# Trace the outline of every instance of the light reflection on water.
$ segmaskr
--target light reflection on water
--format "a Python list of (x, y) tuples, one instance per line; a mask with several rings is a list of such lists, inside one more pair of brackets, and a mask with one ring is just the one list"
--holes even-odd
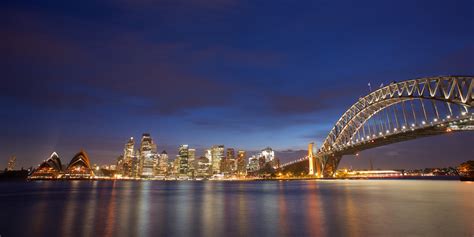
[(408, 236), (474, 236), (474, 183), (464, 183), (457, 181), (375, 180), (333, 181), (282, 181), (248, 182), (168, 182), (146, 181), (142, 182), (112, 181), (31, 182), (27, 183), (13, 182), (0, 182), (0, 236), (214, 236)]

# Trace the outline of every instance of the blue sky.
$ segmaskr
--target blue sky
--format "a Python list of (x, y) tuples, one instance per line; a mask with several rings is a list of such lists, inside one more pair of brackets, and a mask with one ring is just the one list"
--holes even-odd
[[(70, 2), (58, 1), (2, 1), (0, 12), (0, 73), (1, 77), (0, 112), (0, 162), (6, 164), (8, 157), (15, 154), (20, 165), (27, 167), (35, 165), (56, 150), (66, 163), (81, 147), (89, 152), (94, 163), (109, 163), (122, 153), (123, 145), (130, 136), (138, 137), (145, 132), (150, 132), (160, 148), (174, 154), (178, 145), (184, 143), (201, 149), (216, 144), (249, 150), (258, 150), (268, 146), (280, 151), (305, 149), (309, 141), (321, 142), (334, 123), (351, 104), (368, 92), (367, 83), (372, 85), (426, 76), (474, 74), (474, 3), (470, 1), (252, 1), (220, 0), (111, 0)], [(379, 159), (380, 167), (421, 167), (435, 165), (456, 165), (470, 157), (474, 150), (466, 147), (474, 138), (471, 133), (447, 137), (428, 138), (367, 151), (365, 156)], [(452, 144), (445, 149), (436, 152), (423, 150), (424, 144)], [(342, 165), (364, 166), (367, 162), (347, 158)], [(283, 161), (297, 157), (301, 153), (284, 153)], [(433, 157), (432, 163), (423, 162), (425, 157)], [(456, 157), (445, 160), (455, 150)]]

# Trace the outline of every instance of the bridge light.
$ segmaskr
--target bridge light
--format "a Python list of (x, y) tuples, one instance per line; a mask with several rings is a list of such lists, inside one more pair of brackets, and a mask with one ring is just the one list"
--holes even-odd
[(413, 127), (415, 127), (415, 124), (413, 123), (410, 125)]
[(436, 118), (435, 117), (433, 121), (436, 122), (439, 120)]
[(402, 129), (406, 129), (406, 126), (402, 126)]
[(425, 125), (427, 123), (424, 121), (422, 121), (422, 124)]
[(466, 112), (463, 111), (461, 114), (462, 116), (466, 115)]
[(379, 135), (382, 135), (384, 133), (380, 132), (379, 131)]
[(399, 129), (395, 128), (394, 127), (394, 131), (397, 131)]
[(386, 130), (386, 134), (389, 134), (391, 132), (388, 130)]
[(370, 139), (370, 136), (367, 136), (367, 139)]

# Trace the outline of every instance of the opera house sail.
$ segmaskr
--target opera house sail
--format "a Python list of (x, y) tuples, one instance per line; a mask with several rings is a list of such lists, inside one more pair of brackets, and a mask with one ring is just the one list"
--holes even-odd
[(53, 152), (50, 157), (39, 165), (33, 172), (30, 176), (30, 179), (54, 179), (59, 178), (62, 174), (62, 165), (58, 155), (56, 152)]
[(70, 162), (66, 169), (64, 174), (64, 178), (69, 179), (88, 179), (93, 177), (94, 175), (93, 170), (91, 166), (89, 158), (85, 151), (81, 150), (80, 152), (76, 154)]

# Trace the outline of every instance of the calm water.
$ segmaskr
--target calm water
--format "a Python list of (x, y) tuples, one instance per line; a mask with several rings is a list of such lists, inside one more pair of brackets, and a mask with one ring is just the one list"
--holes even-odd
[(1, 237), (18, 236), (225, 236), (416, 236), (474, 236), (474, 183), (464, 183), (456, 181), (376, 180), (335, 181), (282, 181), (248, 182), (134, 182), (124, 181), (110, 182), (106, 181), (38, 182), (23, 183), (19, 182), (0, 182), (0, 233)]

